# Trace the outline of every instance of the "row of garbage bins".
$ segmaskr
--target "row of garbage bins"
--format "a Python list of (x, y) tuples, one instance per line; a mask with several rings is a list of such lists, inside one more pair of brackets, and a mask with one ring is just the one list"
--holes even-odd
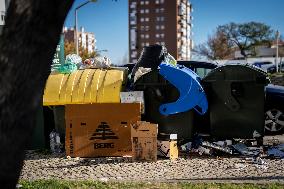
[[(264, 134), (264, 102), (265, 96), (264, 87), (268, 84), (267, 74), (261, 70), (247, 65), (228, 65), (219, 67), (211, 71), (207, 76), (202, 79), (189, 69), (181, 65), (177, 65), (175, 60), (168, 54), (165, 47), (158, 45), (144, 47), (139, 60), (131, 71), (129, 79), (125, 91), (143, 91), (144, 97), (144, 112), (141, 120), (147, 121), (153, 123), (158, 124), (159, 135), (164, 134), (177, 134), (179, 144), (184, 144), (193, 139), (194, 133), (207, 133), (212, 137), (218, 140), (234, 138), (261, 138)], [(51, 120), (55, 118), (57, 126), (56, 130), (60, 133), (62, 138), (65, 131), (64, 111), (64, 106), (54, 106), (52, 110), (44, 106), (45, 132), (45, 138), (49, 138), (48, 134), (53, 130), (49, 126), (54, 124)], [(110, 94), (112, 90), (121, 90), (117, 84), (113, 86), (102, 90), (109, 95), (108, 99), (113, 99)], [(61, 83), (73, 77), (75, 82), (77, 73), (67, 77), (69, 78), (58, 76), (57, 81)], [(65, 96), (59, 92), (52, 88), (51, 91), (52, 98), (58, 96)], [(81, 78), (86, 78), (92, 73), (97, 71), (83, 71)], [(104, 78), (111, 78), (111, 75), (105, 75)], [(77, 98), (81, 98), (79, 90)], [(96, 94), (103, 94), (99, 90)], [(76, 99), (74, 95), (70, 99)], [(111, 74), (117, 74), (115, 71)], [(96, 103), (91, 101), (87, 103)]]
[[(193, 73), (188, 73), (189, 69), (178, 65), (172, 66), (174, 68), (162, 74), (163, 66), (162, 62), (166, 60), (167, 53), (163, 47), (156, 45), (154, 46), (144, 47), (143, 51), (139, 60), (133, 69), (131, 78), (134, 78), (136, 73), (142, 68), (151, 70), (144, 74), (134, 81), (132, 79), (132, 90), (139, 91), (144, 91), (145, 105), (145, 110), (144, 119), (154, 123), (158, 123), (160, 133), (176, 133), (180, 140), (192, 139), (193, 134), (197, 132), (205, 132), (218, 139), (239, 138), (245, 139), (262, 137), (264, 134), (264, 117), (265, 87), (269, 81), (266, 73), (260, 69), (247, 65), (227, 65), (218, 67), (207, 74), (202, 80)], [(175, 114), (170, 114), (166, 115), (161, 113), (161, 106), (170, 103), (177, 110)], [(206, 99), (202, 99), (203, 102), (198, 101), (195, 105), (189, 103), (195, 100), (199, 95), (204, 95)], [(192, 106), (194, 107), (184, 112), (184, 106)], [(208, 101), (208, 111), (205, 113), (204, 109)], [(187, 100), (181, 100), (186, 95)], [(183, 69), (187, 71), (175, 71)], [(180, 76), (186, 72), (185, 76)], [(197, 105), (201, 102), (201, 106)], [(182, 103), (177, 102), (182, 101)]]

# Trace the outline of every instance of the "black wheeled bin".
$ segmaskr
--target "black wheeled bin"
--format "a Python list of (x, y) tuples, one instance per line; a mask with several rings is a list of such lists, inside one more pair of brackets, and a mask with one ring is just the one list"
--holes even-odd
[(153, 123), (158, 123), (158, 132), (168, 134), (177, 134), (178, 139), (180, 142), (186, 140), (191, 139), (193, 134), (193, 110), (191, 110), (184, 112), (166, 116), (161, 114), (159, 110), (160, 105), (171, 102), (175, 102), (179, 97), (179, 91), (170, 83), (166, 80), (160, 75), (157, 69), (145, 74), (138, 79), (134, 84), (134, 90), (139, 91), (144, 91), (145, 105), (145, 113), (142, 117), (143, 120), (149, 121)]
[(204, 88), (208, 99), (210, 119), (210, 135), (217, 138), (240, 138), (245, 139), (261, 137), (264, 133), (264, 107), (265, 95), (264, 88), (268, 81), (266, 72), (248, 65), (241, 65), (227, 65), (219, 67), (213, 70), (201, 81)]

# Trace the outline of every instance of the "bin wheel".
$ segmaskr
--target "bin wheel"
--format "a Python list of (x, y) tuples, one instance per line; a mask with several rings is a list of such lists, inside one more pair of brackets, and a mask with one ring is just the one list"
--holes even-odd
[(265, 127), (266, 131), (273, 132), (277, 132), (281, 131), (284, 127), (284, 116), (283, 112), (277, 109), (271, 109), (267, 111), (266, 110), (265, 117)]

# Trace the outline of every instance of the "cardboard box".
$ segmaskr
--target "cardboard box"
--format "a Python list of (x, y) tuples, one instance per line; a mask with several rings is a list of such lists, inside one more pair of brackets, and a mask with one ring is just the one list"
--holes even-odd
[(157, 141), (158, 125), (156, 124), (152, 124), (148, 122), (144, 122), (138, 121), (136, 124), (132, 125), (131, 131), (132, 141), (132, 152), (133, 161), (157, 161)]
[(142, 91), (132, 91), (128, 92), (120, 92), (120, 99), (121, 103), (140, 103), (141, 105), (141, 111), (143, 115), (145, 112), (145, 108), (144, 103), (145, 105), (144, 98), (144, 92)]
[(95, 104), (88, 104), (66, 105), (65, 113), (66, 127), (66, 136), (65, 141), (66, 155), (73, 157), (92, 157), (115, 156), (132, 156), (131, 131), (131, 126), (141, 119), (140, 108), (140, 104), (136, 103), (129, 104), (113, 103), (97, 103)]
[(158, 140), (157, 145), (158, 150), (157, 153), (158, 156), (167, 157), (171, 159), (172, 160), (174, 160), (178, 158), (178, 150), (177, 141), (175, 140), (165, 140), (167, 141)]

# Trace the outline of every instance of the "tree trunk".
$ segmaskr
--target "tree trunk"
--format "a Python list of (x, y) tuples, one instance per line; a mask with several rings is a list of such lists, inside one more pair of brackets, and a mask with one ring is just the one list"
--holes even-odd
[(240, 49), (241, 55), (245, 56), (244, 57), (244, 59), (247, 59), (247, 55), (244, 49)]
[(74, 0), (12, 0), (8, 9), (7, 14), (6, 24), (0, 37), (0, 184), (1, 188), (14, 188), (18, 180), (23, 163), (25, 152), (24, 152), (35, 124), (35, 117), (37, 108), (42, 104), (41, 100), (46, 80), (50, 72), (50, 67), (60, 35), (64, 21)]

